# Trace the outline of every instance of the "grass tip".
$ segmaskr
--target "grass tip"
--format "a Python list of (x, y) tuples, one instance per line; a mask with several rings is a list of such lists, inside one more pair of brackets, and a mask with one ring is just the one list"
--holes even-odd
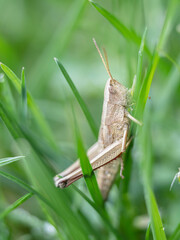
[(59, 60), (55, 57), (54, 56), (54, 60), (57, 64), (58, 61)]

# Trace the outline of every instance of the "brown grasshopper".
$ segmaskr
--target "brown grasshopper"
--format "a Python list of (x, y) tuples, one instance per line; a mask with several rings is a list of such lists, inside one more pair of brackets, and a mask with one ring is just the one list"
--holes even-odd
[[(105, 61), (97, 45), (95, 40), (93, 39), (95, 45), (103, 62), (103, 63), (110, 78), (108, 80), (105, 87), (103, 108), (100, 128), (98, 140), (88, 151), (87, 154), (93, 169), (94, 170), (98, 169), (97, 178), (98, 184), (104, 200), (106, 200), (109, 192), (117, 173), (121, 164), (120, 175), (123, 179), (124, 177), (122, 173), (123, 169), (123, 163), (122, 154), (126, 149), (129, 144), (130, 140), (128, 142), (128, 133), (130, 125), (130, 120), (131, 120), (140, 125), (142, 124), (132, 116), (130, 114), (127, 109), (130, 105), (131, 96), (135, 85), (135, 79), (133, 82), (132, 88), (128, 90), (128, 89), (113, 78), (110, 72), (108, 62), (107, 55), (104, 49)], [(54, 177), (56, 187), (64, 188), (68, 186), (83, 176), (79, 160), (78, 160), (68, 168)]]

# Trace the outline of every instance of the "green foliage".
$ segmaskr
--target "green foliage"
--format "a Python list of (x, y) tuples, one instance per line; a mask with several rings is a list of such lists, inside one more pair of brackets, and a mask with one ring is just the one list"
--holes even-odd
[(58, 60), (58, 59), (55, 58), (55, 61), (59, 67), (63, 74), (70, 87), (73, 92), (73, 93), (75, 96), (80, 105), (80, 107), (81, 107), (84, 114), (85, 115), (88, 122), (96, 138), (97, 138), (98, 131), (94, 121), (86, 105), (80, 95), (78, 91), (70, 77), (67, 72), (63, 66)]
[[(177, 184), (169, 191), (170, 185), (179, 165), (179, 106), (180, 102), (179, 77), (180, 56), (179, 51), (179, 0), (165, 1), (106, 1), (99, 3), (85, 0), (67, 1), (45, 1), (41, 2), (25, 1), (17, 2), (8, 0), (1, 2), (1, 10), (0, 62), (2, 72), (0, 76), (0, 174), (1, 178), (0, 195), (0, 234), (4, 239), (18, 239), (20, 235), (22, 239), (108, 239), (138, 240), (142, 239), (175, 240), (180, 238), (179, 213), (179, 189)], [(85, 150), (95, 142), (90, 131), (98, 139), (98, 129), (96, 125), (100, 122), (103, 100), (103, 91), (105, 84), (105, 71), (99, 58), (95, 58), (96, 51), (91, 42), (93, 36), (110, 52), (109, 59), (112, 75), (121, 77), (119, 81), (128, 87), (129, 76), (136, 75), (136, 84), (133, 94), (133, 102), (129, 109), (134, 117), (143, 122), (143, 126), (138, 128), (133, 123), (130, 132), (133, 140), (124, 156), (125, 165), (123, 182), (118, 176), (110, 193), (107, 203), (103, 203), (96, 179)], [(76, 148), (87, 187), (85, 187), (83, 178), (66, 189), (58, 189), (54, 186), (53, 177), (68, 166), (75, 157)], [(21, 207), (30, 217), (32, 223), (27, 224), (23, 215), (18, 216)], [(73, 130), (70, 125), (74, 123), (76, 136), (74, 146), (72, 142)], [(60, 69), (72, 92), (72, 94), (59, 73)], [(53, 56), (60, 58), (63, 64), (55, 58), (58, 70), (53, 62)], [(26, 73), (22, 67), (21, 77), (17, 77), (21, 66), (26, 66)], [(73, 100), (74, 118), (69, 114)], [(50, 226), (53, 231), (51, 238), (49, 233), (44, 235)], [(48, 227), (44, 225), (45, 221), (49, 223)], [(66, 64), (68, 71), (64, 68)]]
[(22, 204), (24, 203), (22, 202), (24, 202), (33, 196), (33, 193), (29, 193), (25, 195), (16, 201), (12, 204), (7, 207), (1, 214), (0, 212), (0, 219), (5, 217), (12, 211)]
[(76, 133), (76, 139), (78, 152), (78, 156), (80, 160), (80, 164), (82, 169), (83, 175), (85, 179), (88, 189), (92, 197), (92, 198), (97, 205), (97, 206), (102, 208), (103, 206), (103, 201), (102, 196), (99, 189), (94, 172), (88, 158), (84, 147), (83, 144), (79, 129), (76, 120), (74, 116), (75, 127)]
[(178, 240), (180, 237), (180, 224), (178, 224), (177, 228), (175, 230), (169, 240)]
[[(43, 133), (44, 134), (46, 134), (47, 139), (49, 139), (54, 146), (54, 141), (50, 130), (46, 123), (46, 122), (43, 117), (40, 111), (34, 102), (34, 101), (31, 96), (29, 92), (27, 92), (27, 102), (37, 123), (39, 127)], [(19, 94), (21, 93), (21, 83), (20, 79), (16, 76), (14, 72), (4, 64), (2, 63), (0, 63), (0, 65), (2, 69), (7, 76), (10, 80), (16, 89)], [(22, 83), (25, 82), (24, 73), (22, 73)], [(24, 77), (24, 81), (23, 79)], [(23, 91), (24, 93), (24, 90)], [(25, 99), (24, 100), (25, 102)]]
[[(92, 5), (112, 24), (112, 26), (118, 30), (120, 34), (121, 34), (126, 38), (124, 39), (129, 40), (135, 43), (139, 46), (140, 46), (141, 41), (141, 37), (137, 35), (134, 31), (130, 30), (120, 21), (113, 15), (109, 12), (96, 3), (90, 0), (89, 0)], [(147, 46), (145, 46), (145, 49), (149, 56), (151, 56), (150, 50), (149, 50)]]

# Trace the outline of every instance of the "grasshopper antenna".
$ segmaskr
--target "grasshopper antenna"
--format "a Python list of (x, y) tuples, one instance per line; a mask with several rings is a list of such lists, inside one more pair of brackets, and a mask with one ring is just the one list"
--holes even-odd
[(111, 79), (113, 79), (111, 74), (110, 71), (109, 67), (107, 54), (104, 48), (103, 49), (104, 54), (105, 58), (105, 61), (98, 46), (95, 39), (93, 37), (93, 41), (95, 45), (95, 46), (97, 49), (100, 56), (105, 67), (107, 72)]

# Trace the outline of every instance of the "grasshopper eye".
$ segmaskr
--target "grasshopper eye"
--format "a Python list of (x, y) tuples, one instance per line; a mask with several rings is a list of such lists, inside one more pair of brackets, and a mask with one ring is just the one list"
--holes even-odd
[(111, 94), (115, 94), (117, 92), (113, 87), (109, 87), (109, 91)]

